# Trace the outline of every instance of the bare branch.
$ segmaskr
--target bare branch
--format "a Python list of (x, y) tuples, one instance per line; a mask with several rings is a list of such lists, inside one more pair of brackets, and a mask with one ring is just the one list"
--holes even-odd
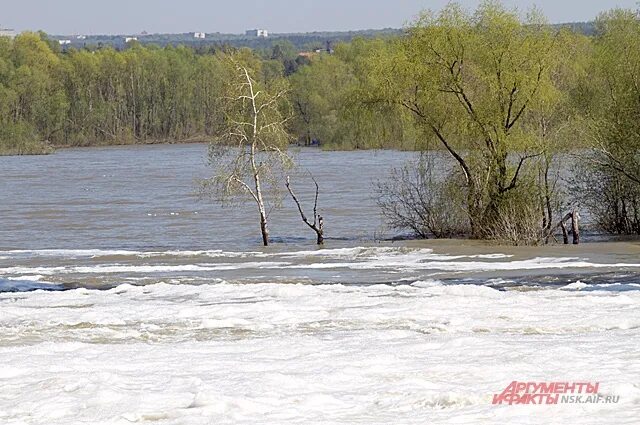
[(317, 182), (313, 178), (316, 188), (314, 208), (314, 222), (312, 223), (308, 220), (305, 214), (301, 204), (299, 200), (295, 194), (291, 185), (289, 176), (287, 176), (285, 185), (289, 192), (297, 207), (303, 222), (316, 233), (317, 237), (317, 243), (322, 244), (324, 239), (323, 220), (321, 216), (317, 215), (317, 204), (318, 200), (319, 188)]
[(540, 152), (535, 154), (525, 155), (520, 158), (518, 165), (509, 185), (506, 188), (502, 189), (503, 193), (513, 189), (516, 187), (518, 177), (523, 165), (526, 160), (535, 158), (540, 156), (544, 154), (544, 152)]

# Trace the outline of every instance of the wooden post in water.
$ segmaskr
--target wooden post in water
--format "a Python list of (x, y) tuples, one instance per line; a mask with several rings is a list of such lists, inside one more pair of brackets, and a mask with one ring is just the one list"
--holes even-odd
[(579, 224), (579, 215), (578, 211), (574, 209), (572, 212), (568, 213), (564, 216), (560, 222), (557, 227), (561, 227), (563, 235), (563, 241), (565, 245), (569, 244), (568, 231), (565, 223), (571, 218), (571, 230), (573, 242), (576, 245), (580, 243)]
[(568, 236), (568, 232), (565, 223), (566, 218), (560, 222), (560, 224), (563, 235), (563, 242), (565, 245), (569, 243)]
[(318, 228), (316, 229), (317, 237), (317, 244), (321, 246), (324, 242), (324, 235), (323, 222), (323, 218), (322, 216), (318, 216)]
[(574, 209), (571, 214), (571, 220), (572, 218), (571, 224), (573, 239), (573, 244), (579, 244), (580, 240), (579, 225), (578, 220), (579, 222), (579, 213)]

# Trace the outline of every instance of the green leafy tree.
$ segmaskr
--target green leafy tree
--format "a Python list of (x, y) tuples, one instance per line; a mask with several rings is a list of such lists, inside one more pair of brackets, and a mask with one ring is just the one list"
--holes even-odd
[(596, 23), (597, 33), (594, 43), (594, 53), (588, 77), (584, 82), (586, 96), (581, 97), (583, 109), (588, 112), (586, 122), (591, 150), (582, 160), (589, 166), (580, 170), (578, 179), (582, 190), (583, 199), (590, 208), (599, 226), (607, 232), (626, 234), (632, 233), (640, 234), (640, 50), (640, 18), (637, 11), (615, 9), (600, 15)]
[(472, 236), (500, 238), (499, 231), (507, 222), (521, 221), (520, 226), (537, 226), (541, 237), (543, 222), (537, 223), (541, 206), (528, 200), (539, 199), (540, 188), (535, 179), (536, 161), (547, 152), (547, 145), (541, 141), (531, 123), (535, 121), (533, 115), (553, 106), (559, 99), (557, 82), (553, 79), (561, 60), (561, 39), (535, 11), (524, 21), (495, 2), (484, 2), (473, 15), (456, 4), (450, 4), (438, 14), (424, 13), (408, 30), (408, 36), (397, 41), (394, 49), (386, 54), (374, 56), (370, 63), (370, 76), (376, 87), (371, 93), (370, 101), (387, 102), (403, 106), (413, 114), (418, 124), (448, 152), (462, 178), (466, 198), (464, 207), (467, 211)]

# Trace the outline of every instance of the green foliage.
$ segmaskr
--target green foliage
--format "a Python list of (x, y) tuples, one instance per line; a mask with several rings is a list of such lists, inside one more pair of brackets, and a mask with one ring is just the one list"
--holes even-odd
[(596, 153), (592, 153), (596, 157), (586, 157), (587, 167), (583, 163), (574, 170), (575, 176), (573, 180), (577, 190), (578, 199), (591, 214), (593, 222), (598, 229), (611, 234), (626, 235), (640, 235), (640, 186), (621, 175), (609, 166), (607, 162), (600, 163), (601, 158)]
[(292, 100), (297, 116), (293, 127), (301, 143), (307, 144), (317, 140), (324, 148), (335, 149), (360, 149), (383, 148), (416, 149), (416, 132), (409, 113), (396, 105), (370, 102), (369, 93), (375, 89), (369, 78), (368, 61), (375, 55), (392, 48), (388, 41), (356, 39), (352, 44), (337, 44), (333, 56), (323, 52), (312, 56), (310, 64), (302, 67), (291, 77), (292, 93)]
[(51, 49), (49, 45), (39, 34), (25, 33), (10, 41), (5, 40), (0, 43), (0, 123), (0, 153), (9, 154), (46, 153), (49, 149), (47, 144), (59, 131), (62, 125), (67, 104), (59, 78), (61, 74), (61, 60)]
[(44, 142), (39, 141), (32, 127), (22, 121), (15, 123), (10, 123), (0, 126), (0, 155), (29, 155), (46, 154), (51, 152), (52, 148)]
[[(426, 134), (431, 134), (456, 162), (466, 181), (467, 209), (473, 236), (496, 238), (516, 197), (518, 187), (523, 184), (525, 175), (535, 175), (555, 149), (552, 139), (546, 137), (545, 117), (551, 114), (563, 100), (558, 75), (562, 75), (563, 38), (549, 28), (535, 12), (522, 22), (516, 13), (507, 10), (495, 2), (486, 1), (473, 13), (469, 13), (456, 4), (450, 4), (438, 14), (424, 13), (409, 30), (409, 36), (396, 42), (395, 49), (388, 55), (376, 55), (370, 63), (371, 79), (377, 82), (377, 88), (371, 91), (371, 102), (383, 102), (400, 105), (410, 111)], [(551, 224), (551, 216), (539, 221), (540, 227)]]
[[(64, 54), (53, 49), (59, 44), (50, 42), (42, 34), (24, 33), (12, 40), (0, 39), (0, 127), (4, 127), (1, 145), (4, 152), (30, 153), (37, 150), (35, 146), (81, 146), (102, 144), (142, 143), (167, 141), (210, 140), (220, 117), (218, 100), (223, 82), (221, 74), (220, 54), (198, 55), (192, 49), (181, 47), (156, 48), (137, 45), (120, 52), (108, 48), (94, 51), (72, 49)], [(30, 149), (15, 149), (29, 142)]]
[(586, 112), (585, 124), (590, 143), (588, 152), (581, 159), (589, 167), (581, 167), (576, 178), (580, 192), (580, 198), (590, 210), (600, 228), (610, 233), (627, 234), (640, 234), (640, 50), (640, 17), (636, 11), (615, 9), (601, 15), (596, 22), (597, 34), (594, 45), (588, 77), (582, 81), (582, 91), (589, 95), (579, 98)]
[(354, 79), (347, 64), (333, 56), (323, 55), (313, 59), (312, 65), (303, 67), (291, 77), (292, 95), (292, 101), (298, 118), (294, 124), (294, 132), (301, 136), (305, 144), (309, 144), (314, 139), (329, 143), (333, 142), (339, 126), (339, 109), (344, 102), (345, 92)]
[[(13, 39), (0, 39), (0, 126), (4, 127), (3, 137), (7, 138), (20, 136), (18, 140), (0, 140), (5, 152), (36, 152), (35, 146), (81, 146), (113, 144), (195, 141), (211, 141), (217, 134), (217, 130), (224, 118), (221, 99), (230, 76), (224, 63), (226, 55), (221, 49), (199, 53), (193, 48), (168, 46), (164, 48), (131, 43), (122, 52), (109, 48), (59, 51), (59, 44), (48, 39), (44, 34), (25, 33)], [(290, 42), (282, 41), (275, 44), (267, 57), (262, 58), (247, 48), (238, 49), (235, 54), (259, 72), (257, 78), (261, 84), (279, 80), (298, 69), (297, 51)], [(17, 145), (23, 145), (28, 141), (31, 147), (27, 149), (15, 149)]]
[(593, 70), (591, 77), (599, 92), (598, 101), (592, 109), (595, 149), (603, 155), (610, 167), (619, 172), (620, 176), (640, 184), (640, 49), (640, 18), (637, 12), (626, 10), (616, 9), (600, 16), (596, 24), (600, 34), (596, 39)]

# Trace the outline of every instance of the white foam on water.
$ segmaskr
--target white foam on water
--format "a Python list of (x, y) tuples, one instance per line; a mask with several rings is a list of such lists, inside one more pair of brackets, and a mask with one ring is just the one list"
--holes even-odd
[(345, 259), (380, 260), (396, 258), (431, 260), (453, 260), (467, 258), (506, 258), (510, 256), (502, 254), (474, 255), (456, 255), (434, 254), (432, 249), (425, 248), (421, 249), (416, 249), (397, 247), (353, 247), (351, 248), (319, 249), (313, 250), (266, 254), (271, 256), (276, 255), (278, 256), (300, 258), (309, 257), (319, 257), (326, 261), (327, 258), (338, 259)]
[[(414, 249), (394, 247), (356, 247), (352, 248), (323, 249), (302, 251), (265, 253), (257, 252), (229, 252), (218, 250), (201, 251), (193, 250), (148, 251), (106, 250), (35, 250), (3, 251), (8, 255), (22, 256), (32, 263), (40, 258), (90, 259), (92, 264), (53, 266), (16, 265), (0, 268), (0, 276), (15, 275), (49, 275), (75, 273), (91, 274), (106, 273), (155, 273), (178, 272), (202, 272), (259, 268), (314, 269), (389, 270), (395, 272), (431, 271), (448, 272), (481, 272), (519, 270), (562, 269), (640, 269), (640, 263), (601, 263), (578, 257), (537, 257), (529, 259), (504, 261), (513, 256), (505, 254), (450, 255), (434, 253), (432, 249)], [(122, 264), (110, 262), (114, 256), (120, 256), (147, 259), (157, 264)], [(209, 262), (205, 258), (218, 260), (233, 259), (235, 262)], [(165, 264), (168, 260), (185, 262), (189, 259), (188, 264)], [(192, 258), (203, 258), (194, 263)]]
[[(332, 269), (339, 268), (345, 268), (357, 270), (376, 269), (389, 269), (404, 271), (434, 270), (456, 272), (484, 271), (524, 270), (577, 268), (640, 268), (640, 263), (599, 263), (576, 257), (536, 257), (531, 259), (507, 261), (492, 261), (512, 258), (513, 255), (498, 253), (489, 254), (455, 255), (435, 254), (432, 249), (415, 249), (392, 247), (356, 247), (352, 248), (324, 249), (309, 251), (300, 251), (268, 255), (278, 255), (282, 257), (305, 258), (319, 257), (323, 260), (316, 262), (290, 265), (286, 268)], [(476, 261), (478, 259), (489, 261)]]
[[(366, 286), (279, 284), (234, 285), (222, 282), (200, 286), (161, 284), (145, 286), (122, 285), (107, 291), (81, 289), (54, 293), (42, 291), (0, 294), (0, 422), (28, 424), (126, 423), (201, 424), (222, 423), (245, 424), (263, 423), (296, 424), (555, 423), (607, 424), (636, 423), (640, 410), (640, 292), (542, 290), (529, 292), (501, 291), (474, 285), (450, 285), (435, 281), (422, 281), (411, 284)], [(492, 406), (492, 397), (514, 380), (599, 382), (602, 395), (620, 395), (617, 405)]]
[(0, 253), (4, 255), (8, 258), (19, 256), (38, 257), (51, 257), (74, 258), (104, 256), (136, 255), (140, 253), (139, 251), (121, 250), (86, 249), (42, 249), (38, 250), (14, 250), (0, 251)]
[(0, 251), (0, 259), (8, 259), (18, 257), (39, 258), (37, 257), (50, 258), (64, 258), (68, 259), (81, 258), (94, 258), (120, 256), (130, 256), (142, 258), (147, 258), (171, 256), (176, 257), (194, 257), (201, 256), (215, 258), (221, 257), (240, 258), (254, 255), (258, 256), (262, 253), (256, 252), (234, 252), (219, 250), (178, 250), (156, 251), (120, 250), (97, 249), (42, 249), (38, 250), (16, 250)]
[(568, 290), (580, 290), (588, 287), (589, 285), (585, 283), (578, 280), (578, 281), (572, 283), (565, 286), (559, 289)]
[(41, 280), (44, 279), (44, 275), (21, 275), (23, 276), (19, 276), (9, 277), (6, 279), (11, 280), (23, 280), (34, 281), (36, 282)]
[(487, 254), (469, 255), (469, 258), (474, 258), (493, 259), (499, 259), (510, 258), (514, 256), (512, 255), (498, 253), (494, 253), (496, 254)]
[[(601, 263), (578, 257), (539, 257), (528, 259), (509, 260), (512, 256), (500, 253), (471, 255), (456, 255), (436, 254), (430, 249), (413, 249), (398, 247), (357, 247), (353, 248), (323, 249), (303, 251), (262, 253), (258, 252), (227, 252), (218, 250), (204, 251), (168, 251), (72, 250), (8, 251), (24, 257), (30, 263), (22, 265), (18, 259), (15, 264), (0, 268), (0, 277), (12, 277), (24, 275), (62, 276), (72, 274), (112, 274), (203, 273), (221, 271), (261, 269), (315, 270), (336, 270), (345, 269), (363, 272), (369, 270), (393, 273), (431, 273), (435, 275), (444, 272), (484, 272), (575, 269), (640, 269), (640, 263)], [(38, 259), (51, 257), (66, 259), (55, 265), (38, 264)], [(125, 256), (120, 262), (114, 262), (114, 256)], [(76, 259), (73, 264), (57, 265), (68, 263)]]
[(41, 275), (61, 275), (74, 273), (85, 274), (139, 273), (159, 273), (182, 272), (206, 272), (231, 270), (269, 268), (277, 268), (288, 266), (290, 263), (276, 262), (241, 262), (237, 263), (185, 264), (175, 265), (140, 265), (112, 264), (89, 266), (65, 266), (43, 267), (12, 267), (0, 268), (0, 276), (14, 274), (27, 274), (31, 273)]
[(555, 269), (578, 268), (610, 268), (615, 269), (624, 268), (633, 269), (640, 268), (640, 263), (598, 263), (571, 257), (552, 258), (548, 257), (539, 257), (527, 260), (501, 261), (442, 261), (438, 259), (433, 260), (419, 253), (411, 253), (404, 255), (380, 256), (362, 261), (354, 262), (322, 262), (300, 265), (290, 265), (285, 268), (303, 268), (326, 269), (345, 268), (357, 270), (376, 269), (383, 269), (387, 268), (402, 271), (434, 270), (455, 272), (523, 270)]

